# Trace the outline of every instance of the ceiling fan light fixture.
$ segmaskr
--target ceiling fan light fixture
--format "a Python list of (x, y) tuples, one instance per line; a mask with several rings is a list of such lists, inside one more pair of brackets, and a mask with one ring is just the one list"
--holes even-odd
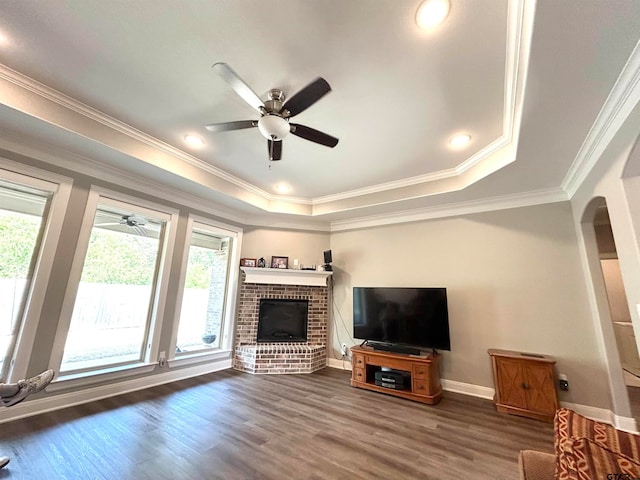
[(450, 9), (450, 4), (449, 0), (425, 0), (418, 9), (416, 16), (416, 22), (420, 28), (427, 29), (433, 28), (439, 25), (444, 21), (448, 14)]
[(281, 140), (290, 132), (290, 127), (288, 121), (278, 115), (268, 114), (261, 117), (258, 121), (258, 128), (263, 136), (267, 139), (276, 141)]

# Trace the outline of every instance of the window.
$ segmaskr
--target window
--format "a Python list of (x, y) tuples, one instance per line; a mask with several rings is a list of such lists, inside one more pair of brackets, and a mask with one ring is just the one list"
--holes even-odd
[(156, 331), (155, 325), (162, 263), (166, 255), (165, 237), (170, 215), (137, 205), (99, 197), (95, 207), (87, 206), (95, 211), (90, 229), (90, 235), (82, 263), (80, 277), (75, 294), (70, 322), (66, 334), (60, 367), (60, 371), (65, 374), (149, 361)]
[(188, 247), (184, 257), (182, 297), (179, 303), (179, 315), (175, 345), (175, 357), (196, 352), (206, 352), (216, 348), (220, 348), (227, 314), (233, 308), (229, 303), (230, 266), (231, 250), (235, 247), (236, 233), (190, 220), (189, 225)]
[(0, 379), (5, 378), (8, 367), (8, 359), (12, 356), (21, 324), (39, 245), (46, 210), (53, 193), (6, 181), (0, 180)]

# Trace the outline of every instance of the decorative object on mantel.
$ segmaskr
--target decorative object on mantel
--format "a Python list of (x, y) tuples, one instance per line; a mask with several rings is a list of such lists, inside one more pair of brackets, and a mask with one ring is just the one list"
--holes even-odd
[(271, 259), (271, 268), (275, 268), (286, 269), (288, 268), (288, 257), (278, 256), (272, 256)]
[(325, 264), (324, 265), (324, 271), (332, 271), (332, 265), (331, 267), (332, 259), (332, 254), (331, 250), (327, 250), (323, 252), (324, 260)]
[(266, 260), (262, 257), (258, 259), (257, 267), (258, 266), (260, 268), (265, 268), (266, 266)]
[(257, 266), (257, 260), (254, 258), (241, 258), (240, 262), (240, 266), (255, 267)]

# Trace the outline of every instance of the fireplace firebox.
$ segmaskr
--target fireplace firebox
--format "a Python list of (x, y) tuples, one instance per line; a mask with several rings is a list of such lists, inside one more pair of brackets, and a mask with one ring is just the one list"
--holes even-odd
[(261, 298), (260, 302), (257, 335), (257, 342), (261, 343), (268, 342), (307, 342), (308, 306), (310, 302), (306, 299), (283, 299)]

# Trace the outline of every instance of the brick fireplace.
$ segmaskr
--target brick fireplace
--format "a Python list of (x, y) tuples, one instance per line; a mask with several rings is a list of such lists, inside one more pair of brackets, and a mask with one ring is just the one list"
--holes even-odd
[[(310, 373), (325, 367), (327, 352), (328, 296), (327, 282), (331, 273), (310, 271), (241, 267), (244, 274), (240, 290), (238, 314), (236, 325), (233, 368), (239, 370), (256, 374), (279, 374)], [(260, 299), (297, 299), (308, 300), (307, 342), (265, 343), (257, 343), (257, 336)]]

